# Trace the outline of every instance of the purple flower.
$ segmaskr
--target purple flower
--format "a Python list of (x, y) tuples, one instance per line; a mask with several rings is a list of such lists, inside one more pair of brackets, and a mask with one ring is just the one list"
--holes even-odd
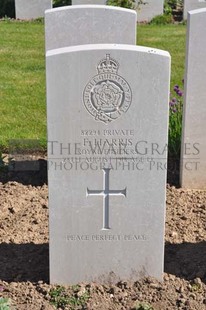
[(176, 104), (172, 101), (170, 101), (169, 104), (170, 107), (172, 107)]
[(172, 101), (175, 105), (177, 103), (177, 99), (174, 97), (173, 99), (172, 97)]
[(174, 97), (170, 100), (169, 105), (171, 107), (172, 107), (176, 105), (177, 103), (178, 105), (178, 102), (176, 98)]
[(177, 109), (173, 108), (175, 109), (172, 109), (172, 112), (175, 113), (177, 112)]
[(177, 85), (174, 86), (174, 91), (176, 92), (179, 88), (179, 86)]
[(177, 96), (178, 94), (181, 98), (183, 96), (183, 92), (180, 90), (178, 90), (177, 92)]

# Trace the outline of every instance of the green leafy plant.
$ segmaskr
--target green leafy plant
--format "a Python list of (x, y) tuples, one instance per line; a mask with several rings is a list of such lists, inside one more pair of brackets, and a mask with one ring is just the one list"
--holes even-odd
[(108, 0), (107, 3), (109, 5), (114, 6), (125, 7), (123, 8), (133, 9), (135, 6), (135, 0)]
[(172, 14), (164, 14), (162, 15), (158, 15), (156, 16), (151, 20), (149, 24), (156, 25), (164, 25), (172, 23), (174, 21), (173, 18)]
[(141, 5), (145, 5), (147, 3), (143, 0), (139, 0), (137, 3), (135, 0), (108, 0), (107, 3), (109, 5), (113, 6), (117, 6), (130, 9), (140, 9), (141, 7)]
[(173, 10), (171, 6), (167, 0), (165, 0), (164, 3), (164, 14), (168, 15), (172, 15), (172, 12)]
[(182, 126), (183, 103), (183, 90), (178, 86), (180, 85), (175, 85), (173, 89), (173, 93), (171, 93), (169, 105), (170, 112), (169, 113), (169, 138), (168, 136), (169, 144), (169, 155), (179, 157), (180, 153), (181, 138)]
[(11, 303), (9, 298), (0, 298), (0, 310), (10, 310), (11, 308), (10, 307)]
[(71, 296), (69, 299), (69, 304), (72, 308), (72, 310), (78, 309), (81, 308), (79, 309), (84, 309), (84, 307), (89, 298), (90, 297), (88, 292), (83, 293), (81, 296)]
[(150, 22), (150, 24), (157, 25), (164, 25), (169, 24), (174, 22), (173, 15), (173, 9), (176, 8), (176, 4), (177, 0), (165, 0), (164, 5), (164, 13), (160, 15), (155, 16)]
[(39, 17), (33, 20), (31, 21), (34, 23), (44, 24), (44, 17)]
[(202, 288), (201, 285), (202, 284), (197, 283), (193, 283), (191, 286), (191, 291), (194, 292), (200, 292)]
[(168, 6), (172, 9), (175, 9), (179, 7), (182, 8), (184, 3), (184, 0), (165, 0), (164, 2), (164, 6)]
[(147, 303), (138, 303), (135, 308), (135, 310), (155, 310), (152, 306)]
[(174, 9), (178, 6), (177, 5), (178, 0), (165, 0), (164, 2), (164, 6), (168, 6), (172, 9)]
[(71, 5), (71, 0), (53, 0), (53, 7), (55, 7), (66, 6)]
[(62, 307), (64, 309), (65, 306), (69, 303), (68, 301), (68, 297), (65, 291), (64, 287), (60, 286), (57, 286), (57, 287), (51, 290), (49, 294), (50, 294), (51, 300), (51, 304), (55, 306), (57, 308)]
[(51, 300), (51, 304), (55, 306), (57, 309), (60, 308), (65, 309), (65, 307), (69, 305), (71, 308), (71, 310), (80, 309), (84, 309), (84, 307), (90, 296), (87, 290), (81, 294), (77, 293), (79, 287), (77, 286), (76, 285), (73, 289), (74, 293), (72, 296), (68, 296), (68, 295), (63, 286), (57, 286), (57, 287), (51, 290), (49, 294), (50, 294)]

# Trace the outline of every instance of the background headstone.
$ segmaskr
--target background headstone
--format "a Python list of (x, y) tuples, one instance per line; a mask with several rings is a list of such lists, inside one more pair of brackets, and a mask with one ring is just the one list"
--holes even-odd
[(77, 45), (103, 43), (132, 44), (136, 44), (136, 12), (132, 10), (108, 6), (101, 6), (88, 5), (84, 6), (70, 6), (49, 10), (45, 13), (45, 26), (46, 50), (54, 49), (68, 46)]
[(52, 0), (15, 0), (15, 5), (16, 19), (32, 19), (42, 17), (44, 17), (45, 10), (53, 8), (52, 7)]
[(72, 5), (82, 5), (80, 4), (84, 5), (89, 4), (102, 5), (106, 5), (107, 0), (72, 0)]
[(197, 9), (206, 7), (206, 0), (184, 0), (184, 4), (183, 17), (186, 21), (187, 17), (188, 10), (189, 11)]
[(84, 281), (115, 282), (120, 279), (132, 280), (149, 275), (161, 279), (163, 272), (165, 207), (167, 148), (170, 59), (169, 53), (149, 48), (125, 45), (107, 44), (103, 45), (86, 45), (47, 51), (47, 96), (48, 138), (50, 234), (50, 283), (72, 284)]
[(185, 81), (183, 126), (182, 141), (181, 164), (181, 181), (180, 179), (181, 186), (187, 188), (206, 189), (206, 87), (205, 83), (206, 79), (206, 59), (205, 55), (206, 47), (206, 37), (205, 33), (206, 27), (206, 9), (199, 9), (188, 12), (188, 18), (186, 64)]
[(154, 17), (158, 15), (159, 15), (163, 14), (164, 0), (146, 0), (145, 2), (146, 4), (140, 6), (140, 10), (137, 10), (137, 21), (140, 22), (144, 22), (144, 21), (148, 22)]

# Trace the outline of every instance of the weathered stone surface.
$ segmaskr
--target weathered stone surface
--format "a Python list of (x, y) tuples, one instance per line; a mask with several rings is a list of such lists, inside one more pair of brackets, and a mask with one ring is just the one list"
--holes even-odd
[(148, 275), (161, 279), (163, 272), (166, 173), (167, 153), (166, 149), (168, 126), (168, 107), (170, 64), (170, 55), (166, 52), (143, 47), (125, 45), (105, 44), (70, 47), (47, 52), (47, 100), (48, 122), (49, 199), (50, 221), (50, 279), (52, 283), (75, 283), (84, 281), (115, 282), (119, 279), (132, 280)]
[(70, 6), (49, 10), (45, 13), (45, 26), (46, 46), (46, 50), (54, 49), (68, 46), (77, 45), (103, 43), (132, 44), (136, 44), (136, 12), (133, 10), (129, 10), (121, 8), (106, 6), (100, 6), (88, 5), (86, 6)]
[(194, 10), (196, 9), (205, 8), (206, 6), (206, 0), (184, 0), (184, 4), (183, 17), (185, 19), (187, 19), (187, 15), (188, 11)]
[(44, 14), (45, 10), (53, 8), (52, 7), (52, 0), (15, 0), (15, 7), (16, 15), (16, 19), (36, 19), (34, 18), (44, 17)]
[(137, 10), (137, 21), (140, 22), (144, 22), (144, 21), (148, 22), (154, 17), (158, 15), (159, 15), (163, 14), (164, 0), (146, 0), (145, 2), (146, 4), (140, 6), (140, 10)]
[(205, 56), (206, 46), (206, 38), (205, 34), (206, 24), (206, 8), (190, 11), (188, 15), (187, 44), (186, 69), (185, 76), (184, 107), (183, 126), (181, 160), (181, 172), (180, 174), (181, 178), (180, 182), (182, 187), (189, 188), (206, 189), (206, 129), (206, 106), (205, 102), (206, 94), (205, 82), (206, 78), (206, 60)]

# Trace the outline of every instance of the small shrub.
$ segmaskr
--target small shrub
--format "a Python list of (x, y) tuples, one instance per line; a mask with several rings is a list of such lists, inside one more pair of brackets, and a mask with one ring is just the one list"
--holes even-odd
[(159, 15), (154, 17), (150, 22), (150, 24), (155, 25), (164, 25), (169, 24), (173, 22), (173, 18), (172, 15), (168, 14), (168, 15), (166, 14), (162, 14), (164, 15)]
[(184, 0), (165, 0), (164, 5), (164, 6), (168, 6), (173, 10), (178, 8), (176, 7), (183, 7), (184, 3)]
[(171, 9), (175, 9), (177, 5), (178, 0), (165, 0), (165, 5), (170, 7)]
[(180, 22), (182, 20), (183, 10), (183, 0), (165, 0), (164, 3), (164, 14), (168, 15), (172, 15), (176, 21)]
[(194, 292), (201, 292), (202, 288), (200, 283), (193, 283), (191, 286), (191, 291)]
[(33, 23), (42, 24), (44, 24), (44, 17), (39, 17), (37, 18), (32, 20)]
[(88, 291), (86, 291), (81, 294), (76, 293), (75, 291), (76, 291), (78, 286), (73, 288), (74, 293), (70, 296), (68, 296), (67, 292), (66, 292), (64, 287), (60, 286), (57, 286), (57, 287), (51, 290), (49, 294), (50, 294), (51, 300), (51, 304), (55, 306), (58, 310), (58, 308), (65, 309), (65, 307), (69, 305), (71, 308), (73, 310), (79, 309), (83, 309), (86, 303), (90, 297)]
[(113, 6), (117, 6), (125, 8), (132, 9), (135, 7), (135, 0), (108, 0), (107, 3), (109, 5)]
[(172, 15), (172, 12), (173, 10), (171, 6), (167, 0), (165, 1), (164, 2), (164, 14), (168, 15)]
[(136, 310), (154, 310), (154, 308), (150, 305), (147, 303), (138, 303), (138, 304), (135, 309)]
[(51, 304), (55, 306), (57, 308), (62, 307), (60, 308), (64, 308), (68, 303), (68, 296), (66, 294), (64, 287), (60, 286), (57, 287), (51, 290), (49, 294), (50, 294), (51, 298)]
[(143, 0), (139, 0), (137, 3), (136, 0), (107, 0), (107, 5), (123, 7), (123, 8), (134, 9), (141, 9), (141, 6), (147, 4), (145, 3), (148, 3)]

